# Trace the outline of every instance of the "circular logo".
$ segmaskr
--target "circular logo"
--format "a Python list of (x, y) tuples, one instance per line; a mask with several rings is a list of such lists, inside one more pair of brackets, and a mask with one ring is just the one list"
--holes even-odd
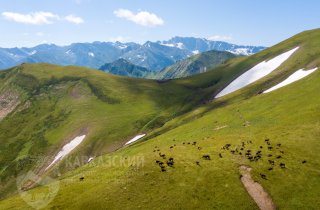
[[(43, 177), (40, 177), (31, 171), (27, 172), (29, 173), (17, 177), (17, 188), (20, 195), (23, 200), (29, 205), (35, 209), (40, 209), (45, 207), (54, 199), (57, 194), (59, 190), (59, 181), (47, 176)], [(26, 190), (28, 186), (32, 186), (35, 185), (41, 186), (41, 188)]]

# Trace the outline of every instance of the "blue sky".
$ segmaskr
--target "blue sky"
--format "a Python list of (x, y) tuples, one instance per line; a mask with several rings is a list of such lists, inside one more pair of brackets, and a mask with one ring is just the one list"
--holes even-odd
[(43, 43), (52, 43), (63, 45), (75, 42), (110, 41), (133, 41), (141, 43), (148, 40), (152, 41), (169, 39), (174, 36), (191, 36), (223, 40), (238, 44), (270, 46), (304, 30), (318, 28), (320, 24), (320, 1), (316, 0), (294, 1), (290, 0), (211, 0), (108, 0), (0, 0), (0, 23), (1, 27), (0, 40), (0, 47), (31, 46)]

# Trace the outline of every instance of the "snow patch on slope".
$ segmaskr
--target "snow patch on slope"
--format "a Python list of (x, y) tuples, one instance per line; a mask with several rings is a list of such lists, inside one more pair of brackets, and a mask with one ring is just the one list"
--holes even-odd
[(61, 160), (66, 156), (73, 150), (83, 141), (86, 136), (87, 135), (83, 135), (81, 136), (75, 137), (74, 139), (67, 144), (63, 146), (63, 147), (55, 157), (53, 161), (50, 164), (45, 170), (46, 170), (56, 163), (57, 162)]
[(130, 144), (140, 139), (146, 135), (147, 134), (140, 134), (142, 135), (138, 135), (133, 138), (124, 144), (126, 145)]
[(265, 91), (262, 93), (267, 93), (275, 90), (290, 84), (303, 78), (307, 76), (317, 70), (317, 68), (313, 68), (315, 69), (305, 70), (301, 69), (295, 72), (286, 79), (280, 83)]
[(200, 53), (199, 50), (195, 50), (191, 52), (194, 54), (195, 55)]
[(65, 52), (66, 54), (71, 55), (73, 54), (72, 50), (69, 49), (69, 50)]
[(29, 53), (29, 55), (33, 55), (37, 53), (36, 49), (35, 51), (34, 49), (33, 51)]
[(161, 45), (169, 47), (173, 47), (181, 49), (184, 49), (184, 44), (180, 42), (172, 44), (168, 43), (161, 43)]
[(246, 56), (254, 54), (249, 50), (251, 49), (245, 48), (238, 48), (233, 50), (229, 50), (227, 51), (237, 55), (246, 55)]
[(88, 163), (90, 163), (93, 159), (94, 161), (94, 157), (90, 157), (87, 162)]
[(264, 61), (258, 64), (238, 77), (219, 93), (214, 98), (218, 98), (233, 92), (242, 88), (262, 78), (270, 73), (276, 69), (292, 55), (295, 51), (299, 49), (299, 47), (297, 47), (287, 52), (281, 54), (268, 61)]

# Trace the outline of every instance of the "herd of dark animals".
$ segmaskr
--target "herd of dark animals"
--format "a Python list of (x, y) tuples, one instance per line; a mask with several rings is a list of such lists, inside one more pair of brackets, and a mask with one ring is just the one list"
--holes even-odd
[[(259, 151), (254, 152), (250, 149), (246, 149), (246, 146), (252, 144), (252, 141), (247, 141), (240, 144), (241, 145), (236, 145), (233, 149), (231, 144), (226, 144), (220, 149), (223, 151), (218, 154), (219, 158), (223, 158), (223, 153), (229, 151), (233, 155), (238, 155), (242, 156), (242, 155), (250, 161), (258, 161), (262, 159), (262, 150), (257, 150)], [(265, 139), (265, 145), (259, 145), (259, 149), (267, 148), (269, 154), (268, 154), (266, 155), (268, 158), (268, 162), (271, 166), (267, 169), (270, 171), (276, 166), (276, 161), (281, 160), (284, 153), (284, 152), (281, 148), (282, 145), (279, 143), (274, 146), (271, 143), (270, 139)], [(166, 167), (174, 167), (175, 162), (173, 157), (167, 158), (165, 154), (161, 153), (159, 148), (156, 145), (153, 152), (158, 152), (159, 157), (163, 160), (155, 160), (156, 164), (161, 168), (161, 172), (167, 172)], [(199, 151), (203, 148), (197, 146), (197, 143), (198, 142), (183, 142), (182, 145), (189, 145), (196, 146)], [(203, 160), (211, 160), (211, 156), (208, 154), (203, 154), (202, 157)], [(286, 165), (283, 161), (278, 164), (281, 169), (286, 169)], [(260, 173), (261, 178), (267, 180), (267, 175)], [(275, 155), (269, 153), (277, 151), (282, 154), (283, 155)], [(170, 150), (177, 146), (175, 144), (170, 146)], [(196, 165), (201, 166), (199, 161), (195, 161)], [(304, 159), (301, 163), (304, 164), (308, 162)], [(273, 160), (270, 158), (274, 157)]]
[[(164, 165), (167, 165), (169, 167), (174, 167), (174, 163), (175, 163), (173, 158), (171, 157), (167, 159), (166, 155), (161, 153), (159, 148), (156, 145), (154, 152), (159, 152), (159, 157), (160, 157), (164, 160), (160, 161), (162, 160), (156, 160), (156, 164), (158, 164), (162, 172), (165, 172), (166, 170), (166, 166)], [(170, 146), (170, 149), (172, 149), (177, 145), (175, 144), (172, 146)]]
[[(218, 153), (219, 158), (223, 158), (222, 153), (229, 151), (233, 155), (237, 154), (242, 156), (243, 155), (250, 161), (259, 161), (262, 157), (262, 151), (260, 150), (254, 153), (250, 148), (245, 151), (246, 145), (252, 144), (252, 141), (241, 142), (241, 145), (236, 145), (234, 149), (230, 149), (232, 145), (228, 143), (221, 148), (222, 152)], [(159, 157), (163, 159), (154, 161), (160, 168), (161, 172), (167, 172), (166, 166), (169, 167), (174, 168), (175, 161), (173, 157), (167, 158), (166, 154), (160, 152), (160, 148), (155, 145), (153, 152), (158, 152)], [(272, 145), (270, 139), (265, 139), (266, 148), (267, 148), (269, 152), (273, 152), (274, 150)], [(275, 160), (267, 159), (270, 166), (268, 169), (270, 172), (274, 168), (276, 163)], [(196, 141), (192, 142), (183, 142), (182, 145), (188, 145), (197, 146), (197, 142)], [(281, 149), (281, 143), (276, 144), (276, 148), (282, 155), (285, 152)], [(209, 154), (205, 154), (201, 156), (203, 160), (211, 160), (211, 156)], [(280, 161), (279, 165), (281, 169), (285, 169), (286, 167), (285, 163), (281, 162)], [(261, 178), (267, 180), (267, 175), (260, 173)], [(281, 154), (274, 157), (277, 159), (282, 159)], [(200, 161), (196, 161), (196, 166), (201, 166)], [(273, 154), (267, 154), (268, 159), (269, 158), (273, 157)], [(172, 149), (178, 145), (175, 144), (169, 147)], [(82, 176), (78, 179), (83, 182), (84, 176)], [(308, 162), (304, 159), (301, 163), (304, 164)], [(261, 145), (258, 147), (263, 150), (264, 146)], [(202, 148), (198, 146), (196, 149), (201, 150)], [(240, 177), (241, 179), (241, 174)]]

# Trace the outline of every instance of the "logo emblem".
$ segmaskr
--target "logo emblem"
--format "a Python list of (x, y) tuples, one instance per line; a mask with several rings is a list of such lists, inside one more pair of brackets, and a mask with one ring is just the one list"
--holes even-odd
[[(20, 195), (23, 200), (29, 205), (35, 209), (40, 209), (45, 207), (54, 199), (57, 194), (59, 190), (59, 181), (56, 180), (47, 176), (43, 177), (40, 177), (32, 172), (32, 171), (27, 172), (29, 173), (17, 177), (17, 188)], [(33, 185), (41, 186), (41, 188), (36, 189), (32, 189), (28, 191), (25, 190), (30, 186), (34, 186)]]

